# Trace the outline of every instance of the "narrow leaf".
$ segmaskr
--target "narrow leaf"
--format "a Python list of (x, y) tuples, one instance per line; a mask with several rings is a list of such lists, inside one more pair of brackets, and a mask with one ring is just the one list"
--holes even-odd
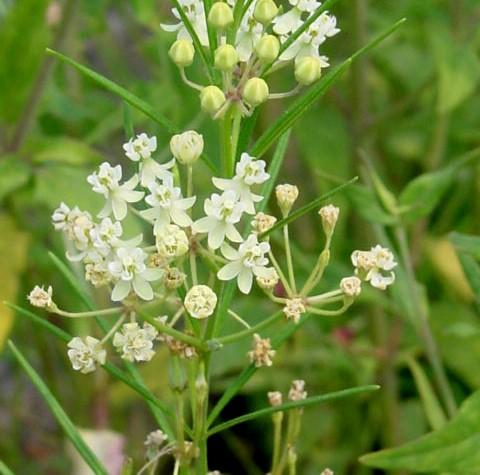
[(469, 255), (464, 253), (459, 253), (459, 259), (464, 272), (470, 286), (475, 296), (477, 303), (480, 303), (480, 266), (478, 262), (473, 258)]
[(132, 118), (131, 110), (129, 105), (125, 102), (123, 102), (123, 124), (125, 136), (125, 139), (128, 140), (134, 137), (134, 128)]
[(243, 415), (220, 424), (212, 428), (208, 433), (209, 436), (217, 433), (242, 423), (278, 412), (287, 411), (298, 408), (306, 407), (338, 399), (342, 399), (348, 397), (378, 390), (381, 387), (377, 385), (371, 385), (348, 389), (308, 398), (298, 401), (293, 401), (276, 406), (272, 406), (247, 414)]
[(22, 366), (32, 382), (44, 399), (57, 421), (63, 429), (65, 433), (75, 447), (82, 458), (91, 468), (95, 474), (108, 475), (107, 471), (102, 465), (96, 456), (88, 446), (80, 435), (77, 429), (53, 395), (38, 374), (28, 362), (12, 341), (9, 341), (9, 346), (18, 363)]
[(457, 250), (463, 253), (469, 254), (478, 259), (480, 259), (480, 236), (470, 235), (454, 232), (450, 234), (450, 240)]
[(3, 475), (15, 475), (13, 471), (2, 461), (0, 459), (0, 474)]

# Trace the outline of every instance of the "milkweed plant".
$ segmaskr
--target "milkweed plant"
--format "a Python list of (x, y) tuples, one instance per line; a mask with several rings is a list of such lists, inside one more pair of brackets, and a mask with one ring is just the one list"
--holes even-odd
[[(140, 132), (121, 146), (124, 163), (134, 162), (135, 174), (126, 177), (125, 167), (104, 162), (86, 178), (93, 192), (104, 197), (104, 205), (96, 216), (63, 203), (52, 213), (52, 225), (67, 240), (67, 260), (82, 264), (85, 279), (92, 287), (106, 289), (112, 306), (75, 313), (57, 306), (53, 287), (37, 286), (27, 295), (30, 304), (66, 318), (102, 318), (110, 323), (89, 335), (76, 335), (67, 342), (65, 350), (73, 368), (89, 377), (97, 370), (111, 368), (116, 354), (128, 364), (143, 365), (154, 359), (159, 345), (168, 347), (172, 408), (157, 401), (147, 388), (130, 385), (160, 412), (158, 429), (145, 436), (145, 464), (135, 469), (126, 467), (124, 473), (154, 473), (161, 458), (171, 457), (174, 474), (215, 474), (208, 462), (207, 439), (211, 435), (236, 424), (262, 415), (270, 415), (273, 422), (273, 452), (270, 474), (296, 473), (296, 450), (304, 408), (313, 403), (370, 390), (376, 387), (352, 388), (328, 395), (307, 397), (306, 381), (294, 380), (284, 396), (278, 387), (265, 394), (265, 410), (219, 424), (215, 422), (223, 407), (257, 370), (275, 371), (275, 359), (284, 342), (308, 319), (344, 315), (367, 284), (383, 291), (395, 281), (395, 259), (389, 249), (376, 244), (369, 250), (354, 250), (351, 256), (351, 272), (327, 292), (318, 293), (318, 285), (328, 268), (331, 245), (340, 211), (336, 206), (316, 200), (312, 206), (294, 209), (300, 190), (294, 183), (276, 183), (279, 162), (284, 156), (288, 130), (283, 130), (272, 162), (261, 159), (266, 147), (251, 147), (239, 138), (245, 125), (264, 102), (299, 95), (316, 87), (330, 61), (320, 52), (325, 42), (339, 33), (336, 17), (326, 10), (331, 0), (322, 5), (317, 0), (289, 0), (288, 7), (278, 7), (273, 0), (220, 1), (178, 0), (173, 9), (174, 22), (160, 26), (177, 36), (168, 53), (185, 83), (198, 93), (200, 109), (219, 125), (221, 170), (212, 167), (211, 186), (198, 194), (211, 195), (203, 201), (198, 200), (194, 168), (203, 160), (208, 163), (202, 134), (194, 130), (178, 131), (170, 140), (171, 159), (159, 162), (157, 138)], [(324, 236), (324, 246), (307, 280), (300, 282), (293, 257), (288, 223), (315, 207)], [(213, 358), (222, 358), (222, 349), (244, 338), (251, 341), (251, 349), (243, 357), (246, 368), (213, 408), (209, 404), (210, 366)], [(239, 315), (234, 301), (257, 291), (278, 308), (253, 325), (248, 314)], [(288, 92), (271, 92), (268, 80), (271, 73), (290, 67), (296, 85)], [(122, 224), (129, 213), (144, 221), (147, 232), (137, 236), (125, 236)], [(204, 64), (204, 84), (193, 83), (186, 72), (198, 55)], [(230, 317), (239, 327), (235, 333), (223, 334), (223, 322)], [(271, 193), (276, 200), (278, 213), (266, 214)], [(282, 246), (271, 245), (271, 234), (278, 233)], [(96, 465), (89, 461), (95, 473), (105, 473)], [(289, 108), (283, 117), (284, 121), (294, 114)], [(166, 309), (154, 316), (150, 309)], [(334, 473), (325, 468), (323, 475)]]

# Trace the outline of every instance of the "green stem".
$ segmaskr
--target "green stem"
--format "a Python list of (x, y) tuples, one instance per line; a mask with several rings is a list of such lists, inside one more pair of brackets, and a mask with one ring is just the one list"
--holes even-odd
[(283, 412), (278, 412), (272, 416), (273, 423), (274, 427), (274, 437), (272, 461), (272, 467), (271, 474), (275, 473), (275, 471), (279, 462), (280, 453), (281, 447), (282, 429), (282, 425), (284, 414)]
[(76, 318), (93, 317), (110, 315), (117, 314), (125, 310), (123, 307), (115, 307), (112, 308), (100, 310), (81, 312), (70, 312), (62, 310), (58, 308), (51, 309), (52, 313), (54, 313), (64, 317), (71, 318)]
[(289, 297), (292, 297), (294, 294), (286, 277), (279, 265), (277, 260), (275, 258), (272, 251), (270, 251), (269, 254), (269, 258), (277, 273)]
[(292, 256), (289, 237), (289, 232), (288, 225), (285, 225), (283, 229), (284, 240), (285, 244), (285, 252), (286, 256), (290, 287), (295, 295), (297, 294), (295, 278)]
[(240, 108), (234, 105), (233, 120), (232, 133), (231, 137), (232, 149), (232, 159), (233, 163), (231, 165), (232, 169), (231, 170), (232, 175), (234, 174), (234, 170), (235, 164), (237, 157), (237, 150), (242, 118), (242, 114)]

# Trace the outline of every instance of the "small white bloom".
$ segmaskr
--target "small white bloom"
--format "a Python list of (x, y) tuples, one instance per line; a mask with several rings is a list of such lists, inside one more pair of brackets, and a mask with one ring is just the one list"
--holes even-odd
[(236, 48), (240, 62), (247, 62), (251, 57), (259, 40), (261, 39), (264, 29), (262, 24), (257, 21), (254, 17), (255, 2), (253, 2), (245, 14), (242, 20), (236, 36)]
[(170, 149), (174, 157), (183, 165), (191, 165), (203, 154), (204, 143), (203, 136), (192, 130), (191, 131), (187, 131), (181, 134), (174, 135), (171, 139), (170, 144)]
[(156, 151), (157, 147), (157, 140), (155, 136), (151, 137), (144, 133), (142, 133), (131, 139), (123, 145), (123, 147), (125, 154), (130, 160), (135, 161), (139, 161), (143, 159), (151, 157), (152, 153)]
[(298, 401), (306, 399), (307, 395), (307, 393), (305, 390), (305, 381), (303, 380), (295, 380), (293, 381), (292, 381), (290, 389), (288, 395), (289, 400), (294, 401)]
[(116, 252), (114, 260), (110, 262), (108, 268), (113, 277), (117, 281), (113, 289), (111, 297), (113, 301), (121, 301), (126, 298), (132, 290), (140, 297), (145, 300), (153, 300), (153, 291), (149, 282), (157, 280), (162, 276), (163, 272), (161, 269), (147, 268), (145, 262), (147, 255), (142, 249), (121, 247)]
[(166, 226), (160, 233), (156, 235), (156, 245), (159, 255), (165, 258), (170, 258), (180, 257), (189, 251), (189, 241), (185, 232), (179, 227), (176, 225), (172, 224)]
[(358, 296), (361, 292), (361, 280), (357, 277), (353, 276), (351, 277), (343, 278), (340, 283), (340, 288), (346, 296), (350, 297), (354, 297)]
[(104, 207), (97, 216), (103, 218), (108, 216), (113, 212), (116, 220), (123, 220), (127, 214), (127, 203), (132, 203), (140, 201), (143, 197), (144, 193), (139, 191), (134, 190), (138, 183), (139, 179), (137, 174), (120, 186), (120, 181), (122, 177), (122, 169), (120, 165), (113, 167), (106, 161), (100, 165), (99, 171), (92, 174), (86, 179), (90, 183), (94, 192), (104, 195), (107, 201)]
[(204, 202), (204, 210), (207, 216), (196, 221), (192, 226), (193, 231), (197, 233), (208, 233), (208, 244), (210, 248), (217, 249), (222, 245), (226, 238), (233, 242), (242, 242), (242, 237), (234, 225), (240, 221), (244, 208), (243, 203), (238, 201), (238, 197), (234, 191), (230, 190), (224, 192), (222, 195), (214, 194)]
[(286, 215), (289, 213), (293, 205), (297, 199), (299, 194), (299, 191), (297, 186), (289, 184), (281, 184), (276, 186), (275, 191), (278, 205), (283, 214)]
[(325, 234), (329, 237), (331, 236), (338, 220), (340, 209), (332, 205), (328, 205), (323, 207), (319, 210), (319, 214), (322, 220), (322, 224)]
[(281, 392), (277, 391), (267, 392), (269, 403), (273, 407), (281, 405), (283, 401), (283, 397)]
[(258, 242), (257, 235), (251, 234), (239, 247), (237, 251), (227, 245), (222, 246), (221, 250), (225, 257), (231, 261), (219, 270), (217, 277), (221, 280), (227, 281), (236, 278), (239, 289), (245, 294), (249, 293), (251, 289), (253, 280), (253, 276), (266, 278), (271, 277), (270, 270), (266, 267), (270, 261), (264, 255), (270, 251), (270, 245), (266, 242)]
[(266, 162), (262, 160), (258, 160), (244, 152), (236, 166), (236, 174), (233, 179), (212, 178), (212, 181), (217, 188), (224, 191), (230, 190), (235, 192), (244, 206), (246, 214), (255, 214), (255, 209), (254, 204), (262, 200), (262, 196), (252, 193), (251, 186), (258, 185), (265, 183), (270, 178), (269, 174), (265, 172)]
[(154, 235), (160, 234), (165, 227), (172, 222), (181, 227), (187, 227), (191, 225), (192, 221), (186, 210), (191, 209), (197, 197), (183, 198), (179, 187), (175, 187), (173, 183), (173, 177), (168, 177), (161, 183), (151, 182), (148, 187), (151, 193), (144, 199), (151, 207), (151, 208), (141, 212), (144, 217), (154, 221)]
[(217, 303), (217, 297), (211, 288), (205, 285), (195, 285), (187, 293), (184, 303), (186, 309), (191, 316), (197, 319), (204, 319), (213, 314)]
[(269, 230), (273, 227), (277, 220), (275, 216), (268, 215), (262, 212), (260, 212), (255, 215), (255, 218), (251, 222), (252, 228), (256, 234), (261, 234)]
[(275, 355), (276, 351), (272, 349), (270, 340), (269, 338), (263, 339), (257, 334), (253, 334), (253, 347), (252, 351), (248, 352), (247, 354), (251, 362), (254, 363), (257, 368), (264, 366), (270, 367), (273, 363), (272, 359)]
[(53, 306), (52, 294), (53, 292), (52, 286), (49, 286), (46, 291), (44, 288), (37, 285), (29, 294), (27, 297), (31, 305), (40, 308), (45, 308), (47, 309)]
[(168, 438), (167, 436), (162, 430), (158, 429), (158, 430), (153, 431), (147, 435), (144, 444), (147, 448), (153, 448), (157, 449), (161, 446), (166, 442)]
[(104, 365), (106, 360), (106, 352), (102, 347), (99, 340), (90, 336), (88, 336), (83, 339), (79, 337), (74, 337), (67, 345), (69, 349), (67, 353), (72, 365), (73, 369), (85, 374), (95, 371), (97, 364)]
[(296, 31), (304, 23), (303, 16), (305, 14), (311, 14), (320, 6), (320, 2), (313, 0), (289, 0), (290, 5), (293, 7), (285, 13), (277, 17), (273, 21), (274, 26), (273, 28), (274, 32), (280, 35), (287, 35)]
[(121, 354), (122, 358), (131, 362), (138, 361), (149, 361), (153, 357), (155, 353), (153, 349), (153, 342), (158, 335), (158, 333), (153, 326), (145, 323), (142, 329), (137, 322), (123, 324), (121, 331), (115, 333), (113, 340), (113, 344)]
[[(368, 282), (374, 287), (384, 290), (395, 281), (395, 275), (392, 270), (397, 266), (392, 253), (389, 249), (377, 245), (369, 251), (354, 251), (351, 256), (352, 262), (356, 269), (355, 270), (356, 275)], [(382, 272), (390, 272), (387, 276)]]
[(295, 298), (287, 300), (286, 305), (283, 310), (283, 314), (284, 313), (288, 320), (292, 320), (296, 323), (299, 323), (302, 313), (303, 315), (306, 311), (304, 300), (300, 298)]
[(90, 282), (94, 287), (98, 288), (106, 285), (112, 281), (112, 276), (108, 268), (108, 262), (105, 257), (99, 254), (95, 255), (90, 253), (88, 257), (85, 262), (85, 277), (86, 281)]
[(256, 281), (260, 288), (269, 291), (273, 290), (279, 281), (279, 277), (277, 271), (273, 268), (267, 268), (265, 274), (261, 276), (256, 276)]
[(109, 254), (112, 248), (119, 246), (121, 242), (120, 238), (123, 231), (121, 223), (118, 221), (114, 222), (109, 218), (104, 218), (100, 223), (90, 230), (90, 235), (93, 245), (98, 251), (101, 254), (105, 256)]

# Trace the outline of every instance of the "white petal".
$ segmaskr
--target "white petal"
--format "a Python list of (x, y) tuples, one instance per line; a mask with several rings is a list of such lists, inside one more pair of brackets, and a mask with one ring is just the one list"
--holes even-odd
[(210, 231), (215, 225), (217, 221), (213, 218), (207, 216), (207, 217), (200, 218), (200, 219), (193, 223), (192, 228), (194, 232), (199, 233), (206, 233)]
[(113, 290), (111, 298), (113, 302), (121, 301), (125, 298), (126, 298), (129, 293), (131, 289), (131, 284), (132, 283), (121, 280), (121, 281), (117, 282)]
[(151, 285), (144, 279), (138, 276), (136, 276), (133, 280), (133, 286), (134, 290), (138, 296), (145, 300), (152, 300), (153, 298), (153, 291)]
[(226, 225), (222, 222), (217, 222), (214, 228), (209, 232), (208, 239), (208, 243), (209, 247), (213, 249), (217, 249), (221, 246), (225, 239), (226, 229)]
[(183, 211), (182, 210), (173, 208), (170, 212), (170, 216), (171, 216), (173, 222), (179, 226), (183, 227), (187, 227), (191, 225), (192, 221), (190, 217)]
[(237, 261), (238, 262), (232, 262), (227, 264), (217, 273), (217, 277), (221, 280), (225, 281), (235, 279), (233, 278), (237, 277), (242, 270), (242, 265), (241, 263)]
[(252, 287), (253, 277), (253, 273), (248, 269), (244, 267), (241, 271), (239, 275), (237, 280), (238, 286), (241, 292), (248, 295)]
[(240, 257), (240, 253), (229, 245), (225, 243), (221, 248), (221, 251), (225, 258), (232, 261), (238, 260)]
[(120, 221), (124, 219), (126, 217), (127, 213), (127, 205), (126, 203), (123, 199), (115, 197), (113, 198), (112, 199), (112, 205), (113, 213), (116, 219)]
[(242, 237), (234, 225), (230, 224), (229, 226), (228, 224), (226, 231), (226, 235), (227, 237), (230, 241), (239, 243), (243, 241)]

